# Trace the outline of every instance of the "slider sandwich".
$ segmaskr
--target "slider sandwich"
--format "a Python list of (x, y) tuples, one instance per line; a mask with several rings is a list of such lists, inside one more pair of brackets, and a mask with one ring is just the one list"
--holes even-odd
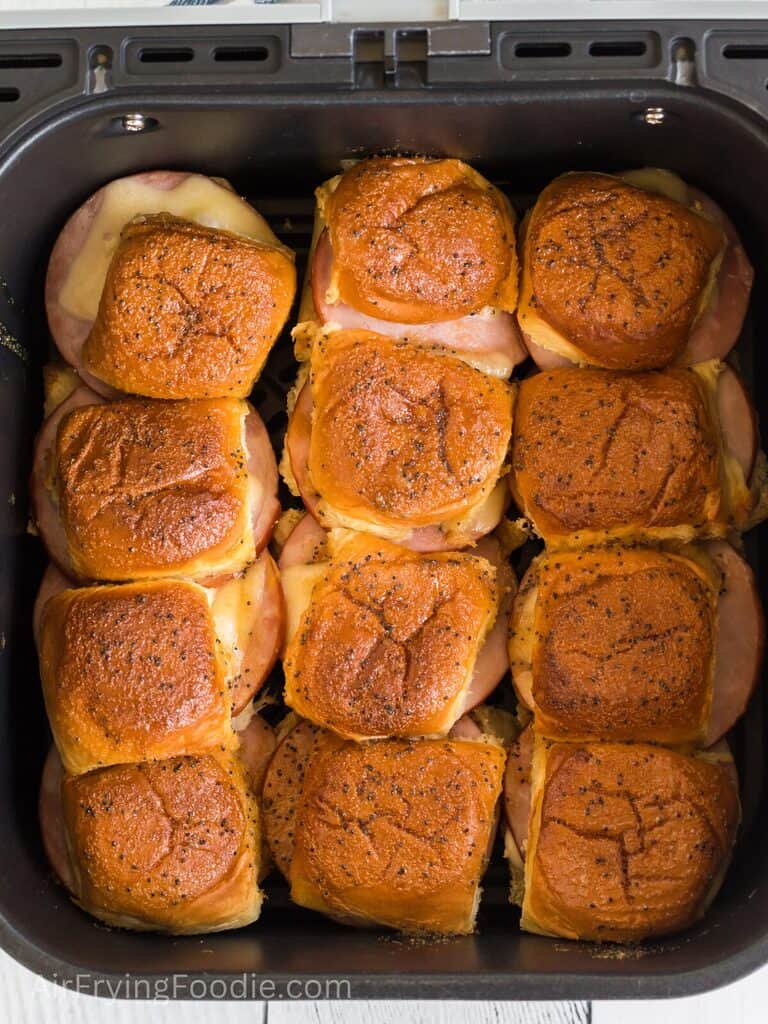
[(688, 541), (696, 537), (719, 537), (747, 525), (756, 502), (753, 475), (757, 446), (755, 414), (741, 381), (732, 369), (715, 360), (692, 367), (642, 373), (561, 367), (529, 377), (519, 385), (512, 443), (510, 485), (517, 505), (550, 548), (581, 547), (614, 539)]
[(294, 717), (288, 722), (266, 773), (263, 792), (264, 827), (274, 862), (289, 882), (293, 901), (344, 923), (355, 925), (382, 925), (411, 933), (464, 934), (473, 931), (484, 874), (496, 830), (498, 801), (506, 757), (505, 749), (470, 723), (457, 738), (407, 740), (389, 739), (356, 744)]
[(296, 288), (294, 254), (278, 242), (265, 220), (222, 179), (184, 172), (153, 171), (111, 181), (88, 199), (67, 221), (52, 251), (47, 274), (45, 298), (50, 330), (61, 353), (91, 388), (110, 398), (118, 391), (163, 399), (247, 397), (289, 315)]
[(629, 943), (681, 931), (700, 919), (716, 895), (729, 864), (740, 816), (737, 776), (727, 746), (691, 755), (647, 744), (587, 743), (552, 743), (536, 735), (532, 725), (526, 728), (511, 749), (505, 776), (506, 853), (511, 871), (511, 900), (522, 907), (521, 927), (526, 931), (572, 939)]
[(508, 669), (506, 646), (507, 622), (516, 580), (495, 538), (485, 538), (470, 552), (419, 553), (367, 535), (335, 530), (328, 537), (326, 553), (309, 562), (293, 562), (291, 551), (304, 543), (306, 530), (302, 520), (287, 539), (281, 558), (288, 627), (284, 659), (285, 701), (296, 713), (349, 739), (396, 736), (446, 735), (465, 713), (489, 696)]
[(521, 231), (521, 289), (517, 318), (529, 351), (541, 370), (569, 364), (590, 365), (616, 369), (646, 370), (676, 363), (688, 365), (726, 356), (738, 339), (748, 306), (754, 272), (732, 223), (710, 199), (669, 171), (647, 168), (616, 175), (590, 172), (565, 173), (546, 187), (525, 219)]
[(267, 432), (257, 412), (245, 401), (232, 398), (174, 402), (128, 399), (107, 403), (87, 387), (79, 386), (47, 417), (37, 438), (31, 484), (35, 523), (49, 554), (65, 574), (76, 581), (128, 581), (181, 575), (203, 583), (242, 572), (265, 546), (279, 513), (276, 464)]
[(424, 347), (358, 329), (315, 333), (309, 364), (302, 369), (289, 404), (289, 421), (281, 469), (289, 486), (324, 528), (341, 527), (370, 533), (417, 550), (430, 551), (466, 547), (497, 527), (506, 506), (505, 481), (514, 397), (513, 386), (473, 368), (439, 347)]
[(316, 325), (371, 331), (396, 338), (446, 347), (487, 373), (506, 378), (527, 355), (514, 318), (518, 287), (518, 267), (515, 243), (515, 215), (506, 197), (471, 167), (459, 160), (400, 157), (375, 157), (358, 162), (317, 189), (317, 208), (309, 273), (294, 334), (300, 353), (309, 327)]

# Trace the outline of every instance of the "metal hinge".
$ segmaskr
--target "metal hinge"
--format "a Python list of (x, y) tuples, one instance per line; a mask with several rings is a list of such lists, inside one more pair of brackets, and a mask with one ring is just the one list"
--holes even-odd
[(291, 29), (291, 58), (296, 59), (321, 59), (334, 61), (342, 72), (346, 84), (363, 88), (410, 88), (428, 84), (430, 80), (430, 64), (445, 58), (488, 56), (491, 52), (491, 35), (489, 22), (400, 25), (294, 25)]

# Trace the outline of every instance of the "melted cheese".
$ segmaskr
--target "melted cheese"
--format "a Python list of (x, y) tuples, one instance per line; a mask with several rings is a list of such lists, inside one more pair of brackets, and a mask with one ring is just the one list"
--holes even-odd
[(59, 294), (59, 303), (70, 314), (86, 321), (95, 319), (108, 267), (118, 245), (121, 231), (135, 216), (167, 213), (207, 227), (222, 229), (271, 245), (279, 244), (263, 217), (230, 188), (201, 175), (192, 174), (172, 189), (164, 190), (142, 182), (137, 176), (119, 180), (104, 189), (102, 202), (93, 220), (82, 248), (74, 255), (67, 278)]
[[(466, 544), (468, 536), (482, 536), (492, 531), (502, 518), (506, 499), (506, 483), (502, 480), (497, 483), (488, 495), (480, 497), (477, 503), (459, 517), (445, 520), (435, 525), (445, 534), (449, 542), (456, 545)], [(407, 543), (415, 527), (387, 525), (379, 521), (379, 517), (371, 510), (367, 516), (359, 518), (341, 511), (325, 499), (321, 499), (318, 504), (318, 516), (325, 529), (341, 528), (357, 532), (369, 532), (374, 525), (376, 535), (395, 543)]]
[(514, 631), (510, 633), (509, 648), (510, 667), (515, 688), (519, 697), (528, 708), (533, 708), (533, 661), (535, 630), (535, 615), (537, 603), (538, 588), (533, 584), (525, 595), (520, 594), (520, 600), (515, 602)]
[(284, 570), (281, 575), (281, 580), (286, 608), (286, 645), (290, 642), (300, 623), (310, 603), (314, 586), (326, 575), (328, 567), (326, 562), (307, 565), (295, 565)]
[(666, 169), (651, 167), (644, 167), (618, 173), (617, 177), (636, 187), (664, 196), (685, 206), (690, 206), (690, 199), (687, 184), (676, 174)]
[(748, 483), (745, 479), (741, 465), (726, 446), (720, 420), (717, 395), (718, 379), (725, 366), (718, 360), (714, 359), (693, 366), (694, 372), (704, 381), (711, 415), (715, 423), (719, 425), (719, 437), (721, 457), (721, 483), (725, 506), (721, 516), (730, 518), (740, 526), (751, 509), (752, 497)]
[(232, 679), (240, 673), (244, 654), (259, 615), (265, 588), (268, 560), (261, 558), (251, 565), (244, 575), (232, 578), (214, 591), (210, 591), (211, 609), (217, 636), (217, 652), (224, 666), (226, 679)]

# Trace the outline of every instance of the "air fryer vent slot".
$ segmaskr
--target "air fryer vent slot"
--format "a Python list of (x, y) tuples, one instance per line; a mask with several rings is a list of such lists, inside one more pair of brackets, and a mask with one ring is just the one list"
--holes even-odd
[(155, 77), (158, 82), (166, 82), (182, 76), (186, 83), (204, 84), (214, 79), (242, 83), (245, 76), (274, 75), (282, 66), (282, 50), (280, 36), (269, 34), (250, 35), (246, 33), (205, 35), (202, 30), (198, 36), (189, 31), (175, 39), (159, 39), (148, 35), (131, 39), (122, 52), (122, 65), (116, 76), (117, 83), (123, 71), (129, 76)]
[(741, 60), (768, 60), (768, 45), (754, 44), (730, 44), (723, 48), (723, 55), (726, 59)]
[(531, 42), (519, 43), (515, 46), (514, 53), (515, 57), (520, 58), (561, 58), (570, 56), (572, 49), (570, 44), (566, 42), (532, 41)]
[(263, 46), (241, 47), (228, 46), (214, 48), (213, 57), (216, 62), (263, 62), (267, 60), (270, 54), (269, 47)]
[(144, 46), (139, 50), (138, 55), (139, 61), (144, 64), (164, 64), (187, 63), (194, 59), (195, 54), (193, 48), (183, 47), (172, 48), (164, 47), (150, 47)]
[(646, 43), (642, 40), (618, 40), (614, 41), (595, 41), (590, 44), (588, 50), (589, 56), (598, 58), (611, 57), (626, 57), (641, 56), (646, 53)]
[(21, 53), (17, 54), (0, 53), (0, 69), (52, 68), (61, 67), (63, 59), (60, 53), (25, 54)]

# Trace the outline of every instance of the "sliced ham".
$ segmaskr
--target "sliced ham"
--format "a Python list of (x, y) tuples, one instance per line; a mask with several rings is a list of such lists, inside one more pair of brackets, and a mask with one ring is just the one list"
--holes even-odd
[(240, 576), (232, 578), (217, 588), (212, 596), (212, 612), (220, 644), (219, 649), (227, 665), (233, 717), (239, 715), (249, 704), (263, 684), (276, 661), (284, 640), (285, 620), (284, 600), (277, 567), (269, 554), (265, 552)]
[(706, 544), (706, 550), (722, 573), (722, 582), (717, 609), (717, 630), (715, 648), (713, 699), (705, 745), (710, 746), (727, 732), (744, 712), (758, 679), (762, 663), (765, 628), (763, 613), (753, 574), (745, 560), (726, 541), (714, 541)]
[(478, 654), (476, 661), (471, 682), (464, 701), (463, 710), (465, 713), (482, 702), (493, 692), (510, 667), (509, 663), (507, 642), (508, 638), (509, 618), (516, 588), (515, 574), (502, 554), (498, 541), (491, 537), (484, 537), (471, 552), (486, 558), (497, 570), (497, 581), (506, 591), (499, 608), (496, 620)]
[(477, 724), (469, 715), (465, 714), (455, 722), (448, 734), (448, 738), (452, 739), (473, 740), (478, 740), (482, 738), (483, 734), (482, 729)]
[(283, 571), (294, 566), (311, 564), (323, 559), (327, 533), (314, 518), (311, 514), (305, 513), (290, 532), (280, 553), (278, 563), (279, 569)]
[(33, 608), (33, 633), (36, 645), (39, 649), (39, 639), (40, 625), (44, 608), (50, 599), (62, 591), (75, 585), (68, 577), (64, 575), (54, 563), (49, 563), (43, 576)]
[(702, 756), (707, 760), (726, 766), (734, 789), (738, 792), (740, 788), (738, 772), (732, 754), (729, 744), (726, 739), (721, 739), (706, 750), (702, 752)]
[(56, 747), (52, 745), (44, 765), (39, 796), (38, 811), (44, 849), (53, 870), (61, 883), (70, 891), (74, 891), (75, 882), (67, 849), (66, 837), (61, 796), (61, 786), (64, 774), (62, 764)]
[(287, 427), (285, 442), (290, 467), (297, 489), (308, 511), (316, 518), (320, 496), (311, 484), (308, 468), (311, 434), (313, 404), (310, 383), (305, 383), (299, 393)]
[(341, 302), (330, 304), (325, 298), (332, 276), (333, 253), (328, 233), (325, 229), (321, 234), (315, 247), (311, 270), (313, 304), (322, 324), (332, 323), (344, 328), (356, 328), (369, 330), (388, 336), (448, 347), (473, 365), (492, 375), (506, 378), (527, 355), (514, 314), (489, 309), (457, 319), (423, 324), (403, 324), (371, 317)]
[(506, 821), (519, 856), (520, 862), (524, 862), (527, 844), (531, 801), (531, 773), (533, 757), (534, 735), (532, 725), (528, 725), (520, 734), (509, 750), (504, 781), (504, 802)]
[[(321, 498), (311, 482), (308, 464), (310, 447), (313, 403), (310, 385), (306, 382), (300, 391), (288, 424), (285, 439), (286, 452), (296, 486), (307, 509), (315, 519), (319, 518), (318, 508)], [(489, 519), (481, 518), (459, 541), (454, 537), (450, 538), (437, 526), (415, 527), (406, 538), (398, 540), (399, 544), (415, 551), (428, 552), (450, 550), (469, 545), (494, 530), (502, 517), (509, 500), (509, 493), (505, 481), (500, 481), (496, 488), (503, 494), (503, 502), (495, 504), (489, 500)]]
[(267, 431), (262, 419), (255, 409), (251, 408), (246, 420), (246, 446), (248, 454), (248, 471), (252, 478), (259, 483), (260, 491), (260, 500), (255, 502), (252, 511), (252, 524), (256, 551), (261, 552), (268, 542), (282, 509), (278, 498), (278, 471), (274, 451)]
[(721, 208), (702, 192), (689, 186), (688, 190), (690, 198), (698, 202), (704, 214), (723, 229), (728, 241), (728, 245), (719, 270), (713, 304), (700, 315), (693, 328), (681, 360), (687, 366), (713, 358), (723, 359), (735, 345), (739, 337), (747, 311), (754, 277), (754, 271), (733, 224)]
[(276, 747), (276, 739), (274, 731), (264, 718), (255, 713), (245, 727), (237, 732), (239, 742), (238, 755), (243, 765), (251, 789), (255, 797), (260, 800), (263, 782), (267, 767)]
[(743, 382), (736, 372), (726, 365), (717, 379), (717, 404), (724, 446), (736, 460), (743, 471), (745, 482), (749, 483), (758, 449), (758, 430), (755, 412)]
[(540, 370), (546, 371), (560, 367), (575, 365), (568, 358), (558, 353), (537, 344), (527, 333), (523, 332), (522, 336), (528, 352)]
[(71, 393), (67, 399), (58, 406), (44, 422), (35, 441), (33, 468), (30, 483), (35, 523), (50, 557), (64, 573), (74, 576), (70, 560), (68, 543), (59, 515), (58, 508), (49, 487), (53, 473), (52, 461), (59, 424), (68, 413), (77, 408), (101, 403), (105, 400), (88, 387), (81, 386)]

